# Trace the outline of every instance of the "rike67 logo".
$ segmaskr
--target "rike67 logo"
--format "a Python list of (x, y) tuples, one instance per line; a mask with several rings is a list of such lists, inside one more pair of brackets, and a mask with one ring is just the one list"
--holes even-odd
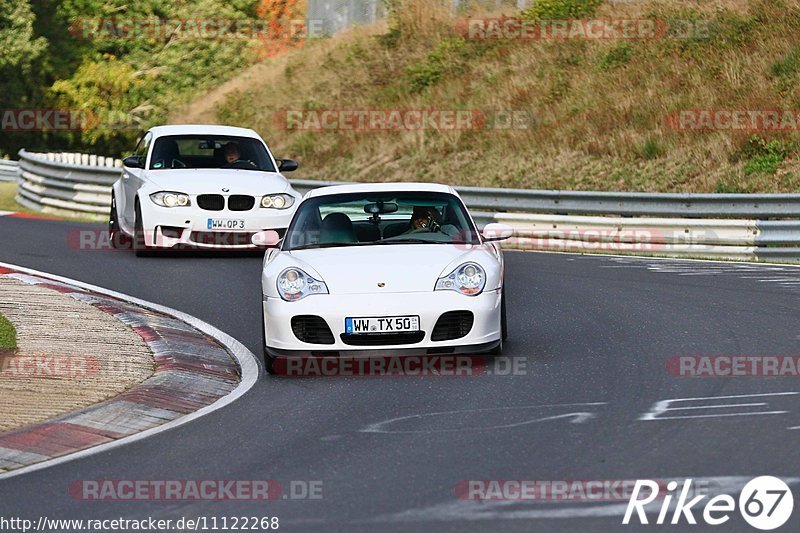
[[(678, 493), (678, 481), (672, 481), (667, 484), (667, 495), (659, 494), (661, 486), (654, 480), (637, 480), (630, 498), (622, 523), (629, 524), (634, 517), (642, 524), (649, 524), (645, 507), (658, 499), (662, 500), (661, 505), (655, 524), (669, 524), (674, 525), (683, 523), (698, 524), (694, 512), (701, 514), (703, 521), (709, 525), (720, 525), (727, 522), (737, 507), (737, 502), (734, 497), (727, 494), (719, 494), (700, 504), (709, 495), (701, 494), (689, 499), (692, 494), (692, 479), (687, 479)], [(792, 493), (788, 485), (780, 479), (770, 476), (760, 476), (749, 481), (740, 492), (738, 499), (738, 511), (747, 523), (758, 530), (773, 530), (785, 524), (792, 514), (794, 502)], [(678, 500), (673, 502), (675, 496)]]

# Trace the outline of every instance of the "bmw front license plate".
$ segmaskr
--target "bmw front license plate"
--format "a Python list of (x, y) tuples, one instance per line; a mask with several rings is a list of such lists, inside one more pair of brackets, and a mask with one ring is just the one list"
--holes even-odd
[(241, 219), (225, 219), (209, 218), (207, 221), (207, 229), (212, 230), (217, 229), (228, 230), (245, 229), (245, 221)]
[(404, 332), (415, 331), (419, 331), (419, 316), (397, 316), (395, 317), (381, 317), (345, 318), (345, 333), (351, 334), (370, 333)]

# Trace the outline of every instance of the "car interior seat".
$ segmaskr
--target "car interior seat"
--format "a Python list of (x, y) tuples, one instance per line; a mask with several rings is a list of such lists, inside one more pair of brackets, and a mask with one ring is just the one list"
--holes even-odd
[(354, 224), (354, 229), (359, 242), (370, 242), (379, 240), (381, 237), (379, 227), (373, 223), (365, 222)]
[[(177, 142), (172, 139), (161, 139), (157, 144), (156, 150), (152, 159), (153, 161), (152, 168), (178, 168), (173, 164), (176, 160), (180, 162), (181, 158), (179, 148)], [(159, 164), (160, 162), (162, 166), (155, 166)]]
[(384, 239), (398, 236), (411, 229), (410, 222), (400, 222), (389, 224), (384, 228), (383, 233), (383, 237)]
[(353, 243), (358, 242), (354, 231), (352, 222), (346, 214), (337, 212), (326, 215), (322, 222), (320, 232), (320, 243)]

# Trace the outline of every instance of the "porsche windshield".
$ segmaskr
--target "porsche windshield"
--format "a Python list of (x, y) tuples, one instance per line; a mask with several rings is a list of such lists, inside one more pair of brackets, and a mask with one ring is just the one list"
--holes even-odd
[(196, 169), (223, 168), (275, 172), (275, 167), (263, 143), (254, 138), (231, 136), (181, 135), (160, 137), (156, 139), (149, 165), (150, 170), (183, 169), (187, 168)]
[(284, 240), (284, 250), (365, 245), (424, 244), (480, 244), (477, 232), (461, 202), (452, 194), (419, 192), (403, 192), (399, 193), (362, 193), (334, 195), (311, 198), (302, 203), (296, 214)]

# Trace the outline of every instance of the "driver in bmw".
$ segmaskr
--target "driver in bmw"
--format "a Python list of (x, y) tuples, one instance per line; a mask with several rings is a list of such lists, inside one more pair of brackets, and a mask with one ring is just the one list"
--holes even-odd
[(241, 156), (239, 148), (237, 144), (233, 142), (229, 142), (223, 146), (223, 154), (225, 161), (225, 166), (231, 166), (236, 162), (240, 160)]

